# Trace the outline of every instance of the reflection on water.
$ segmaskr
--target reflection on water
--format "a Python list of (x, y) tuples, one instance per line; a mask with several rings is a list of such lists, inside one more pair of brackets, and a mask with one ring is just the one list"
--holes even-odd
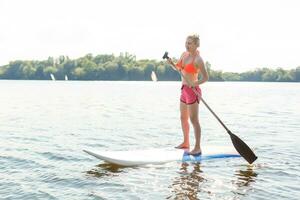
[(245, 196), (252, 188), (251, 183), (254, 183), (258, 175), (255, 171), (254, 173), (253, 167), (252, 165), (248, 165), (246, 170), (237, 170), (235, 174), (235, 175), (237, 178), (237, 180), (233, 181), (233, 184), (236, 185), (236, 189), (233, 191), (232, 192), (237, 196), (235, 197)]
[(99, 178), (107, 176), (118, 176), (119, 173), (123, 172), (123, 169), (126, 168), (118, 165), (107, 163), (103, 163), (98, 165), (94, 168), (85, 172), (88, 176), (90, 176), (94, 177)]
[(238, 170), (235, 175), (237, 176), (237, 180), (235, 184), (240, 187), (242, 187), (249, 186), (251, 182), (255, 182), (255, 180), (258, 174), (253, 171), (253, 166), (251, 166), (249, 165), (246, 170)]
[[(228, 188), (231, 194), (232, 199), (239, 199), (245, 196), (252, 188), (251, 183), (255, 182), (258, 174), (253, 170), (253, 166), (247, 166), (247, 170), (241, 169), (237, 170), (233, 175), (235, 180), (231, 181), (231, 183), (222, 182), (223, 185), (220, 186), (216, 185), (217, 180), (210, 180), (204, 177), (206, 176), (201, 169), (201, 163), (182, 163), (181, 167), (178, 172), (181, 176), (174, 178), (172, 185), (170, 186), (172, 194), (165, 199), (192, 199), (190, 200), (199, 199), (202, 195), (204, 198), (208, 196), (210, 197), (214, 196), (218, 199), (220, 199), (216, 194), (216, 189)], [(226, 199), (226, 191), (224, 190), (221, 199)], [(191, 171), (188, 170), (192, 167)]]
[[(202, 172), (200, 168), (200, 163), (191, 164), (191, 166), (193, 166), (192, 172), (189, 172), (189, 164), (184, 162), (182, 164), (179, 172), (180, 176), (175, 178), (171, 186), (170, 186), (172, 189), (172, 193), (174, 193), (174, 199), (197, 199), (197, 195), (198, 193), (201, 189), (201, 185), (205, 180), (202, 176)], [(169, 199), (173, 199), (173, 195), (166, 198)]]
[[(187, 199), (194, 200), (202, 198), (223, 199), (240, 199), (246, 196), (253, 188), (252, 184), (256, 181), (258, 175), (254, 170), (255, 165), (240, 166), (231, 174), (231, 178), (226, 180), (222, 179), (224, 170), (228, 173), (227, 169), (231, 167), (229, 166), (215, 170), (214, 170), (208, 166), (205, 166), (206, 172), (204, 173), (200, 163), (182, 162), (177, 172), (175, 177), (171, 179), (171, 185), (169, 186), (171, 194), (169, 194), (165, 199)], [(134, 167), (123, 167), (118, 165), (106, 163), (102, 163), (90, 170), (85, 172), (87, 176), (94, 178), (116, 177), (120, 177), (125, 173), (139, 174), (139, 170), (155, 170), (160, 168)], [(139, 176), (141, 180), (144, 178), (147, 179), (147, 177), (141, 177), (141, 173)], [(215, 173), (211, 173), (210, 169), (216, 172)], [(214, 169), (218, 168), (218, 166), (214, 166)], [(146, 182), (141, 181), (142, 184)], [(141, 195), (139, 192), (137, 196)]]

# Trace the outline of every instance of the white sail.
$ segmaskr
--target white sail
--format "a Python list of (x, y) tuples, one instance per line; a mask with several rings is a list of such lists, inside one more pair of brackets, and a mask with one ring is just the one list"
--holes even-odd
[(51, 72), (50, 76), (53, 81), (55, 81), (56, 80), (53, 74)]
[(152, 71), (151, 76), (152, 81), (156, 81), (155, 82), (157, 81), (157, 77), (154, 71)]

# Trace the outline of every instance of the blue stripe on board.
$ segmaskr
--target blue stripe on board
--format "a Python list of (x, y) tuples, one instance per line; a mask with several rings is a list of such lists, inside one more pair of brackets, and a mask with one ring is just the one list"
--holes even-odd
[(182, 162), (193, 161), (198, 161), (214, 159), (225, 158), (242, 157), (240, 155), (232, 154), (218, 154), (205, 156), (199, 155), (200, 156), (195, 156), (189, 155), (189, 154), (185, 152), (183, 155), (182, 160)]

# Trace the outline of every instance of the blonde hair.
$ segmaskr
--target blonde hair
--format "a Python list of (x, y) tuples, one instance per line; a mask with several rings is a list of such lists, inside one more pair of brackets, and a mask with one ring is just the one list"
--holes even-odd
[(198, 34), (193, 34), (191, 35), (190, 35), (186, 38), (188, 39), (192, 39), (192, 40), (196, 45), (198, 48), (200, 45), (200, 39)]

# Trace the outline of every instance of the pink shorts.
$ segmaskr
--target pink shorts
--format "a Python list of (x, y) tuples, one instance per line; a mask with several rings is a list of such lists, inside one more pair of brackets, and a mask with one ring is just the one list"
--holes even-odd
[[(191, 88), (186, 85), (182, 85), (181, 90), (181, 92), (180, 101), (186, 104), (194, 104), (195, 102), (199, 103), (200, 98), (202, 94), (200, 87), (198, 86), (197, 86), (193, 89), (197, 92), (198, 96), (195, 93), (192, 88)], [(198, 97), (199, 95), (199, 99)]]

